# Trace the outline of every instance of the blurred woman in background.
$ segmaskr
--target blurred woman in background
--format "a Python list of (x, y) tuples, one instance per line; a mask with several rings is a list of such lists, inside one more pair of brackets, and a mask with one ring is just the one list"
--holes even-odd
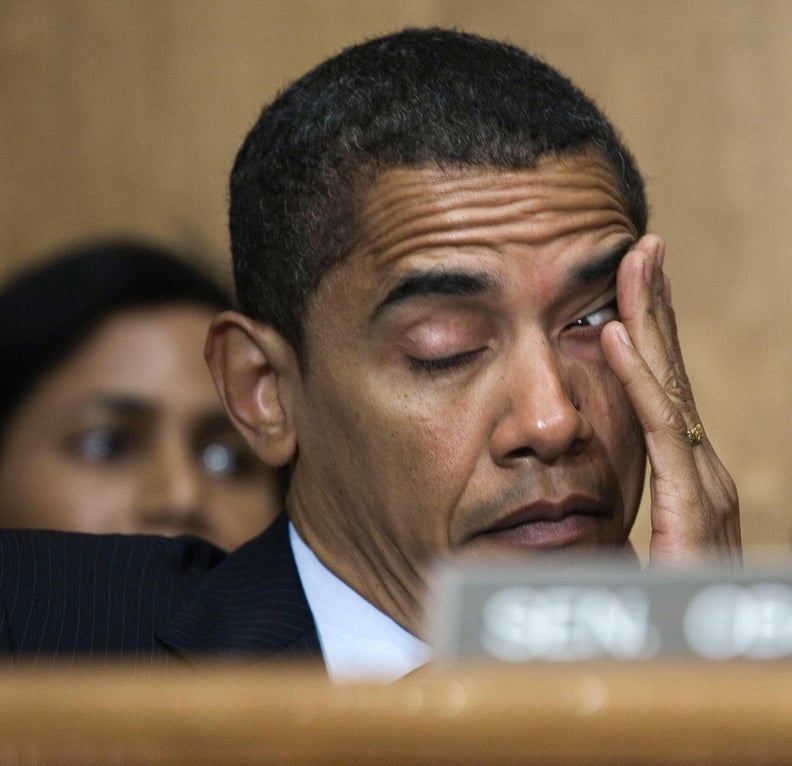
[(99, 242), (60, 254), (21, 274), (0, 290), (0, 352), (5, 365), (0, 381), (0, 526), (84, 531), (203, 536), (228, 551), (262, 531), (280, 511), (282, 494), (281, 476), (260, 463), (227, 419), (204, 361), (203, 348), (209, 323), (216, 313), (231, 306), (231, 298), (205, 273), (163, 248), (140, 242), (120, 240)]

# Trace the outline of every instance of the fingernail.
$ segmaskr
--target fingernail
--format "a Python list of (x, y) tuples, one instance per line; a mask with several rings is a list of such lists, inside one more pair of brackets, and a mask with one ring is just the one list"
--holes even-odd
[(657, 248), (656, 259), (658, 266), (662, 269), (664, 262), (665, 253), (665, 249), (664, 242), (660, 241)]
[(647, 257), (644, 261), (644, 274), (645, 280), (648, 285), (652, 286), (653, 282), (654, 270), (654, 261), (651, 257)]
[(625, 327), (623, 323), (616, 322), (616, 332), (620, 339), (625, 345), (629, 347), (633, 347), (633, 345), (628, 332)]

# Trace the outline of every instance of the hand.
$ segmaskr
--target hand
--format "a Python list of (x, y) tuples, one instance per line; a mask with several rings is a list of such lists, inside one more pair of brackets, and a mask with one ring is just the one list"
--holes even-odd
[(642, 237), (624, 258), (617, 275), (617, 299), (622, 322), (611, 322), (603, 330), (601, 342), (608, 363), (626, 391), (643, 429), (650, 464), (651, 522), (650, 563), (671, 563), (709, 557), (738, 567), (741, 561), (739, 506), (735, 485), (706, 436), (696, 446), (689, 443), (687, 430), (700, 422), (678, 341), (675, 316), (671, 303), (670, 282), (663, 272), (664, 243), (653, 234)]

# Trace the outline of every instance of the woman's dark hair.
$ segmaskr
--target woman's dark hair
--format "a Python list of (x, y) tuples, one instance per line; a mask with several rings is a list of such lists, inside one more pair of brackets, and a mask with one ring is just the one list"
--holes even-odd
[(211, 276), (185, 258), (159, 245), (127, 239), (109, 239), (76, 246), (53, 253), (13, 278), (0, 289), (0, 352), (3, 362), (3, 372), (0, 376), (0, 438), (4, 432), (9, 419), (26, 396), (47, 372), (69, 356), (105, 318), (123, 309), (179, 304), (195, 304), (219, 311), (232, 306), (232, 297)]

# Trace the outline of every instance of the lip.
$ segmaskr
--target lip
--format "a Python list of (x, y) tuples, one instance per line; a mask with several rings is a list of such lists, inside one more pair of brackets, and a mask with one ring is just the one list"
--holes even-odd
[(475, 540), (520, 547), (561, 547), (596, 540), (595, 531), (609, 514), (609, 509), (600, 501), (584, 495), (571, 495), (557, 501), (539, 500), (514, 510), (475, 535)]

